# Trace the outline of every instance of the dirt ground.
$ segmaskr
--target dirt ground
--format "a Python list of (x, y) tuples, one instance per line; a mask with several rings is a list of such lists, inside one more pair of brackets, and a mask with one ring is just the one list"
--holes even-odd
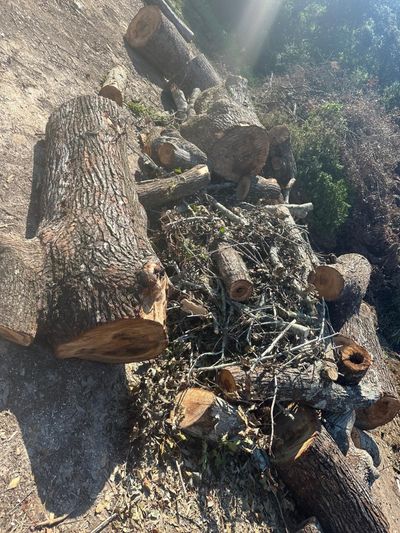
[[(169, 532), (174, 531), (215, 531), (234, 532), (282, 530), (276, 508), (272, 508), (258, 483), (246, 469), (236, 473), (243, 485), (238, 494), (217, 476), (206, 491), (198, 491), (194, 482), (183, 488), (177, 470), (151, 473), (150, 465), (137, 487), (130, 477), (131, 487), (126, 486), (126, 463), (135, 407), (132, 403), (131, 384), (125, 368), (77, 361), (59, 361), (41, 347), (22, 348), (0, 340), (0, 532), (28, 532), (40, 522), (65, 517), (62, 523), (50, 530), (61, 532), (91, 532), (116, 512), (120, 516), (102, 530)], [(142, 4), (139, 0), (35, 0), (1, 0), (0, 9), (0, 230), (15, 231), (31, 238), (37, 225), (35, 187), (43, 171), (43, 143), (45, 126), (49, 115), (60, 104), (75, 96), (97, 92), (106, 73), (115, 64), (124, 64), (130, 73), (128, 100), (139, 100), (155, 108), (160, 108), (163, 80), (142, 60), (125, 47), (123, 36), (129, 22)], [(393, 533), (400, 532), (400, 509), (393, 504), (393, 490), (399, 495), (399, 466), (394, 459), (399, 452), (399, 422), (393, 422), (383, 433), (384, 460), (381, 478), (376, 484), (376, 492), (386, 503), (393, 526)], [(149, 508), (147, 520), (121, 520), (121, 509), (130, 509), (140, 499)], [(161, 477), (170, 478), (168, 502), (175, 501), (177, 507), (167, 509), (164, 517), (157, 516), (156, 508), (162, 508), (163, 495)], [(246, 501), (245, 488), (255, 493), (252, 502)], [(271, 520), (260, 526), (263, 511)], [(135, 157), (137, 145), (131, 144), (131, 159)]]

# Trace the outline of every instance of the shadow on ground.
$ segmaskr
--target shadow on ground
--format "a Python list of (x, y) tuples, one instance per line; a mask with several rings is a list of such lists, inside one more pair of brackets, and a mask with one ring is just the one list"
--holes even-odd
[(122, 450), (126, 449), (128, 432), (127, 415), (127, 401), (128, 397), (124, 367), (119, 365), (105, 365), (76, 360), (60, 361), (39, 347), (24, 348), (0, 341), (0, 410), (9, 410), (16, 416), (31, 464), (32, 471), (39, 495), (48, 512), (52, 512), (57, 516), (69, 513), (74, 516), (84, 513), (93, 503), (116, 465), (125, 458)]

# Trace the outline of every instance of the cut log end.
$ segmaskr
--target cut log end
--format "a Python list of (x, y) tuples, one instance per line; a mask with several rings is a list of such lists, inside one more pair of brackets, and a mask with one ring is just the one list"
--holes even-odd
[(9, 328), (5, 326), (0, 325), (0, 336), (7, 340), (15, 343), (22, 346), (28, 346), (32, 344), (36, 335), (33, 333), (18, 331), (14, 331)]
[(121, 92), (117, 87), (110, 85), (105, 85), (107, 86), (103, 86), (98, 95), (109, 99), (114, 101), (118, 104), (116, 105), (122, 106), (123, 104), (123, 96)]
[(146, 44), (158, 29), (162, 21), (160, 8), (153, 6), (144, 6), (137, 14), (131, 22), (128, 28), (126, 36), (129, 44), (135, 48), (140, 48), (146, 45)]
[(233, 282), (229, 289), (229, 297), (233, 300), (240, 302), (247, 301), (251, 296), (253, 292), (253, 284), (244, 278), (243, 280), (237, 280)]
[(62, 359), (77, 358), (106, 363), (125, 363), (138, 362), (153, 359), (162, 353), (167, 345), (167, 336), (164, 326), (156, 321), (138, 318), (140, 319), (123, 319), (98, 326), (84, 333), (73, 340), (58, 346), (56, 350), (56, 356)]
[(385, 393), (380, 399), (368, 408), (357, 410), (356, 426), (361, 429), (367, 430), (371, 430), (386, 424), (395, 418), (400, 413), (400, 402), (399, 398)]
[(215, 396), (212, 392), (198, 388), (189, 388), (178, 395), (176, 399), (174, 411), (171, 414), (170, 420), (181, 429), (187, 429), (197, 424), (206, 412), (213, 404), (215, 400)]
[(344, 287), (344, 278), (338, 271), (328, 265), (320, 265), (309, 275), (309, 283), (313, 285), (316, 289), (320, 298), (323, 298), (328, 301), (336, 301), (340, 296)]
[(343, 384), (354, 385), (360, 382), (372, 364), (372, 357), (366, 349), (353, 341), (348, 337), (341, 335), (337, 335), (334, 339), (334, 341), (339, 350), (340, 354), (338, 364), (338, 369), (341, 374), (341, 380)]

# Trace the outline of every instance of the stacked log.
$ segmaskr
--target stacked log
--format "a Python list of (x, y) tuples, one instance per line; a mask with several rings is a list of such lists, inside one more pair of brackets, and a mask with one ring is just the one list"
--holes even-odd
[[(95, 96), (86, 96), (69, 101), (51, 115), (46, 130), (46, 169), (41, 190), (41, 222), (38, 234), (43, 260), (41, 287), (38, 279), (32, 280), (38, 270), (30, 267), (20, 271), (26, 275), (25, 290), (21, 287), (21, 298), (31, 298), (31, 306), (21, 309), (14, 308), (14, 319), (9, 317), (6, 327), (17, 330), (7, 336), (18, 342), (26, 343), (26, 335), (34, 336), (36, 322), (39, 337), (51, 345), (59, 358), (75, 357), (111, 363), (138, 361), (154, 358), (161, 353), (167, 344), (166, 327), (166, 300), (167, 276), (148, 239), (146, 214), (138, 199), (136, 188), (128, 170), (126, 143), (127, 116), (112, 100)], [(28, 242), (22, 251), (16, 250), (15, 257), (25, 263), (29, 246)], [(21, 337), (20, 322), (31, 324)], [(39, 312), (33, 321), (32, 310), (38, 307)], [(39, 249), (35, 241), (31, 248)]]
[(279, 125), (274, 127), (269, 131), (270, 145), (270, 152), (264, 170), (264, 174), (276, 178), (281, 187), (283, 188), (287, 187), (291, 180), (295, 178), (297, 170), (295, 161), (291, 145), (291, 138), (289, 128), (285, 125)]

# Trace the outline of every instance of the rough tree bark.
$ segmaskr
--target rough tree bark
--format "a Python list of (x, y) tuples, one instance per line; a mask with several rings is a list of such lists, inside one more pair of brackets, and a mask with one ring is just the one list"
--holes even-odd
[(10, 234), (0, 233), (0, 336), (18, 344), (26, 346), (31, 344), (35, 337), (37, 329), (38, 307), (38, 302), (41, 289), (41, 281), (43, 265), (43, 252), (38, 238), (27, 240), (16, 234)]
[(376, 334), (376, 315), (374, 311), (370, 306), (363, 302), (358, 312), (352, 315), (342, 327), (340, 333), (350, 338), (355, 342), (366, 349), (372, 356), (372, 364), (368, 371), (360, 383), (364, 386), (368, 386), (371, 391), (374, 390), (378, 397), (377, 401), (370, 406), (357, 411), (356, 426), (362, 429), (373, 429), (387, 423), (393, 419), (400, 410), (400, 400), (392, 378), (385, 362), (385, 357), (378, 338)]
[(141, 8), (129, 25), (126, 35), (126, 40), (131, 47), (141, 52), (153, 66), (169, 80), (173, 80), (177, 73), (184, 69), (193, 57), (191, 48), (177, 30), (173, 23), (164, 16), (160, 9), (156, 6), (151, 5)]
[(45, 174), (41, 189), (41, 220), (39, 235), (45, 254), (44, 274), (45, 288), (40, 300), (40, 336), (50, 343), (59, 358), (77, 357), (104, 362), (128, 362), (154, 358), (162, 352), (167, 342), (165, 326), (167, 277), (149, 242), (146, 231), (146, 214), (138, 199), (136, 189), (128, 168), (126, 149), (126, 116), (112, 100), (94, 96), (86, 96), (69, 101), (51, 115), (46, 130), (47, 152)]
[(122, 106), (124, 101), (124, 96), (127, 84), (127, 74), (126, 69), (120, 65), (115, 67), (110, 71), (105, 80), (99, 93), (99, 95), (110, 99), (116, 102), (120, 106)]
[(264, 203), (268, 205), (274, 205), (283, 204), (284, 201), (281, 189), (276, 179), (272, 178), (265, 178), (261, 176), (254, 176), (248, 179), (248, 185), (247, 194), (243, 193), (242, 192), (240, 200), (245, 200), (248, 202), (255, 204), (260, 203)]
[(345, 458), (328, 433), (322, 426), (315, 411), (303, 407), (291, 407), (291, 416), (279, 415), (275, 421), (275, 444), (273, 448), (273, 461), (280, 476), (292, 493), (296, 501), (302, 510), (317, 517), (326, 533), (348, 533), (361, 532), (388, 533), (389, 524), (381, 509), (372, 497), (368, 489), (354, 473), (347, 463)]
[(182, 174), (166, 178), (145, 181), (137, 184), (137, 190), (141, 204), (147, 209), (154, 209), (175, 202), (192, 195), (206, 188), (210, 181), (210, 174), (206, 165), (200, 165)]
[(178, 168), (183, 170), (191, 168), (197, 165), (205, 165), (207, 162), (207, 156), (197, 146), (183, 138), (176, 130), (168, 130), (160, 128), (156, 128), (151, 130), (144, 140), (143, 145), (144, 152), (148, 155), (159, 165), (171, 170)]
[(285, 125), (279, 125), (274, 127), (269, 131), (270, 147), (269, 155), (265, 166), (263, 172), (264, 175), (276, 178), (281, 187), (284, 189), (295, 176), (297, 171), (294, 157), (291, 145), (291, 138), (289, 128)]
[(252, 294), (253, 290), (253, 284), (247, 268), (241, 256), (236, 250), (226, 243), (219, 243), (216, 250), (213, 254), (213, 257), (225, 286), (228, 296), (233, 300), (241, 302), (248, 300)]
[(311, 517), (301, 524), (300, 523), (299, 529), (295, 532), (298, 533), (323, 533), (323, 530), (317, 519), (315, 517)]
[(202, 91), (221, 84), (222, 80), (214, 68), (203, 54), (201, 54), (196, 56), (186, 64), (181, 66), (180, 70), (176, 71), (175, 75), (173, 76), (172, 81), (178, 85), (183, 91), (186, 97), (190, 96), (195, 88), (198, 88)]
[(178, 394), (175, 400), (175, 406), (170, 416), (170, 421), (173, 425), (186, 432), (192, 436), (214, 442), (218, 441), (223, 437), (229, 436), (235, 437), (246, 428), (246, 422), (236, 407), (230, 405), (222, 399), (216, 396), (210, 391), (198, 388), (189, 388)]
[(269, 145), (268, 134), (259, 121), (257, 116), (253, 110), (242, 106), (234, 101), (223, 87), (219, 86), (202, 92), (195, 105), (195, 109), (198, 114), (180, 126), (182, 135), (206, 153), (211, 170), (227, 180), (238, 182), (245, 177), (259, 174), (268, 154)]

